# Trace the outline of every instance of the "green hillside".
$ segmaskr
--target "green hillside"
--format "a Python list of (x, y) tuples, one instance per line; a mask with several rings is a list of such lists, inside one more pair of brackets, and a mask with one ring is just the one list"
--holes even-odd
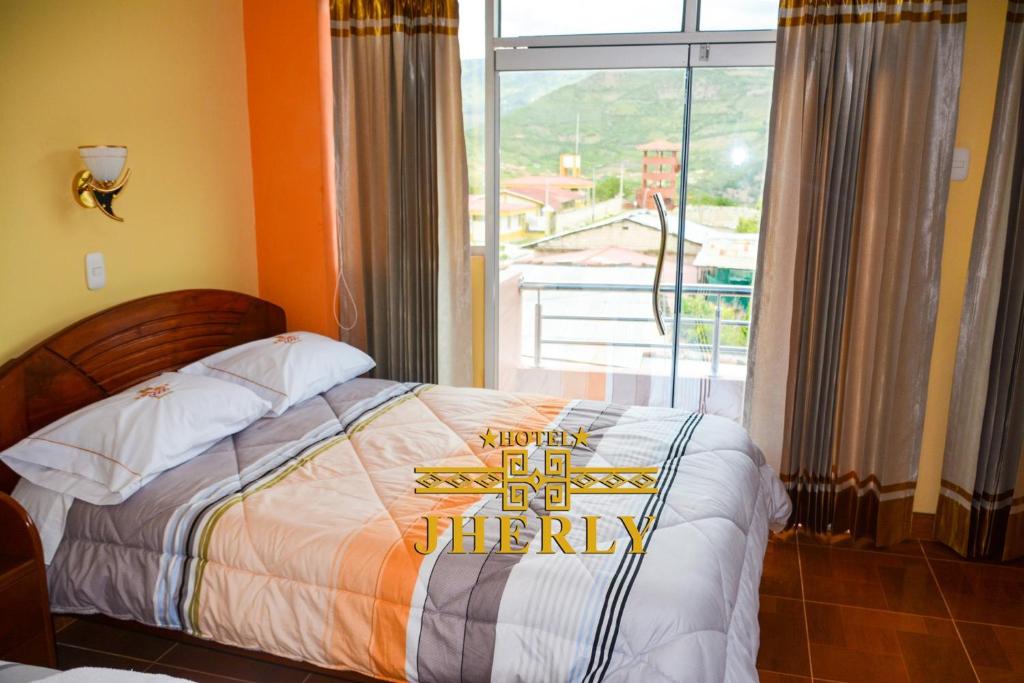
[[(540, 72), (506, 72), (501, 75), (501, 88), (503, 105), (512, 110), (529, 104), (539, 98), (559, 88), (579, 81), (588, 76), (590, 72), (576, 71), (544, 71)], [(462, 61), (462, 87), (464, 103), (464, 112), (467, 128), (482, 128), (484, 123), (484, 59)]]
[[(661, 137), (674, 142), (682, 139), (684, 75), (680, 70), (627, 70), (611, 72), (536, 72), (502, 76), (501, 158), (503, 179), (529, 174), (557, 173), (559, 153), (574, 150), (577, 118), (580, 126), (580, 148), (585, 176), (618, 181), (620, 164), (624, 164), (627, 182), (634, 184), (639, 177), (641, 153), (636, 146)], [(690, 195), (703, 203), (712, 201), (753, 205), (760, 199), (771, 92), (770, 69), (694, 69)], [(471, 150), (483, 144), (482, 125), (469, 125), (466, 131)], [(471, 154), (471, 178), (482, 176), (481, 156)], [(746, 149), (746, 159), (731, 153), (736, 149)], [(576, 79), (561, 83), (552, 76)]]
[[(470, 160), (470, 192), (482, 194), (484, 185), (483, 150), (485, 144), (484, 133), (484, 90), (485, 86), (484, 59), (462, 61), (462, 80), (463, 105), (468, 156)], [(561, 87), (575, 83), (588, 76), (590, 72), (570, 71), (545, 71), (541, 72), (515, 72), (502, 74), (500, 82), (503, 106), (509, 111), (526, 106)], [(557, 156), (555, 163), (557, 171)]]

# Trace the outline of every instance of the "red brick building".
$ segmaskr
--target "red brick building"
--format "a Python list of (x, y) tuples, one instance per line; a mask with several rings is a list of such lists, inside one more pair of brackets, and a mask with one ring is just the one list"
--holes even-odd
[(638, 146), (637, 149), (643, 152), (641, 185), (636, 192), (636, 204), (638, 208), (655, 209), (653, 196), (656, 191), (662, 193), (667, 209), (674, 209), (680, 166), (679, 156), (681, 152), (681, 143), (675, 143), (660, 139)]

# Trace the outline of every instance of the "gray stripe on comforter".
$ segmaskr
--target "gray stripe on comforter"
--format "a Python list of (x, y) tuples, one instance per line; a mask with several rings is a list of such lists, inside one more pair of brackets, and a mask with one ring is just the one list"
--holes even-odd
[(195, 518), (211, 504), (241, 489), (325, 437), (339, 432), (348, 418), (406, 386), (385, 380), (353, 379), (290, 409), (278, 418), (263, 418), (232, 437), (226, 438), (197, 457), (158, 476), (123, 503), (115, 506), (96, 506), (76, 500), (69, 513), (64, 538), (48, 570), (51, 604), (54, 612), (97, 613), (164, 627), (182, 628), (177, 605), (187, 550), (188, 532)]
[[(418, 680), (422, 683), (444, 683), (457, 680), (480, 681), (490, 680), (499, 608), (508, 576), (522, 556), (513, 554), (450, 554), (450, 543), (441, 552), (431, 572), (421, 620), (417, 667)], [(581, 427), (590, 433), (589, 445), (573, 449), (573, 465), (586, 465), (596, 449), (605, 431), (616, 424), (624, 412), (624, 407), (589, 401), (573, 403), (552, 428), (572, 432)], [(520, 533), (520, 544), (531, 542), (539, 528), (538, 517), (546, 514), (542, 491), (531, 494), (528, 510), (521, 514), (529, 519), (526, 529)], [(502, 513), (500, 497), (495, 496), (474, 514), (492, 517)], [(498, 528), (487, 525), (485, 536), (487, 546), (495, 547), (498, 541)], [(530, 466), (543, 469), (543, 448), (530, 453)]]

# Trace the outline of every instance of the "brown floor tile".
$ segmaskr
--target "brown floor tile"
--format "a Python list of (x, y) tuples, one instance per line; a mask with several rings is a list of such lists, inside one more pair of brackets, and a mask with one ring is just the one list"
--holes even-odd
[(812, 643), (811, 654), (814, 660), (815, 672), (831, 681), (838, 681), (842, 683), (871, 681), (875, 683), (906, 683), (910, 679), (899, 655), (867, 655), (854, 649)]
[(276, 683), (301, 683), (307, 675), (306, 671), (272, 663), (219, 651), (199, 646), (179, 643), (158, 661), (158, 665), (176, 667), (223, 676), (238, 678), (249, 681), (272, 681)]
[(963, 558), (953, 550), (944, 544), (937, 541), (922, 541), (921, 543), (927, 557), (931, 559), (941, 559), (967, 561)]
[(811, 652), (815, 676), (837, 681), (974, 681), (969, 661), (950, 620), (903, 613), (891, 612), (837, 605), (808, 603), (807, 608)]
[(142, 672), (149, 666), (149, 662), (145, 661), (66, 645), (58, 644), (57, 649), (58, 667), (62, 670), (80, 667), (95, 667), (131, 670)]
[(77, 621), (75, 618), (67, 615), (53, 614), (52, 616), (55, 633), (58, 633)]
[(796, 544), (772, 540), (768, 543), (760, 587), (760, 594), (797, 599), (801, 599), (800, 572), (799, 567), (798, 550)]
[(899, 632), (898, 637), (905, 665), (912, 681), (958, 681), (971, 682), (976, 680), (969, 657), (962, 644), (951, 621), (934, 619), (929, 619), (933, 624), (942, 623), (941, 628), (930, 628), (931, 633)]
[(60, 631), (56, 637), (58, 642), (84, 648), (151, 661), (156, 660), (174, 645), (174, 641), (168, 640), (125, 628), (120, 628), (87, 620), (77, 620)]
[(807, 676), (810, 672), (806, 640), (806, 629), (804, 621), (803, 607), (801, 601), (761, 595), (759, 616), (760, 632), (760, 646), (757, 663), (758, 668), (774, 672)]
[(200, 683), (237, 683), (243, 679), (219, 676), (212, 674), (196, 671), (187, 670), (155, 663), (151, 665), (146, 669), (146, 673), (166, 675)]
[(943, 617), (948, 615), (925, 558), (894, 553), (865, 552), (856, 550), (805, 545), (802, 541), (799, 549), (803, 574), (804, 595), (807, 600)]
[(818, 546), (836, 548), (851, 549), (892, 554), (921, 556), (923, 553), (920, 544), (917, 540), (907, 540), (893, 546), (881, 547), (876, 547), (871, 539), (863, 538), (854, 540), (847, 534), (814, 534), (805, 530), (801, 530), (798, 534), (800, 544), (806, 546)]
[(812, 679), (808, 677), (785, 674), (758, 669), (758, 674), (760, 683), (811, 683)]
[(1010, 626), (1024, 627), (1024, 569), (1011, 566), (951, 561), (932, 560), (931, 564), (954, 618), (962, 620)]
[(966, 559), (944, 544), (937, 541), (923, 541), (922, 545), (927, 556), (932, 559), (949, 560), (983, 564), (1024, 568), (1024, 558), (1020, 558), (1007, 562), (1003, 562), (995, 560), (977, 559)]
[(1024, 682), (1024, 629), (965, 622), (958, 622), (958, 628), (981, 681), (1007, 683), (1013, 681), (1019, 683)]

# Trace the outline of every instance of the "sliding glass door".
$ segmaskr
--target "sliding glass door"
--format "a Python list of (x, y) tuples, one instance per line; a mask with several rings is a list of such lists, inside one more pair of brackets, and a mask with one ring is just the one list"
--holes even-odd
[[(621, 3), (595, 3), (549, 2), (505, 1), (488, 9), (489, 24), (503, 28), (487, 38), (485, 73), (484, 195), (481, 199), (487, 259), (487, 384), (505, 390), (601, 399), (633, 404), (688, 407), (738, 417), (741, 404), (752, 284), (771, 92), (772, 31), (700, 32), (697, 22), (720, 22), (721, 15), (699, 15), (696, 0), (648, 0), (620, 15)], [(749, 5), (778, 6), (771, 2), (746, 0)]]
[[(687, 70), (679, 64), (657, 68), (506, 71), (499, 72), (499, 274), (499, 388), (578, 397), (614, 397), (621, 402), (666, 405), (671, 401), (672, 351), (671, 338), (681, 172), (680, 160)], [(666, 210), (664, 229), (654, 201), (659, 192)], [(659, 258), (662, 263), (658, 297), (652, 295)], [(675, 50), (678, 62), (686, 63), (686, 50)], [(655, 305), (663, 326), (657, 327)]]
[(756, 265), (773, 74), (772, 67), (692, 67), (690, 113), (688, 119), (686, 197), (682, 277), (679, 287), (682, 309), (677, 327), (673, 405), (741, 420), (751, 309), (751, 293)]

